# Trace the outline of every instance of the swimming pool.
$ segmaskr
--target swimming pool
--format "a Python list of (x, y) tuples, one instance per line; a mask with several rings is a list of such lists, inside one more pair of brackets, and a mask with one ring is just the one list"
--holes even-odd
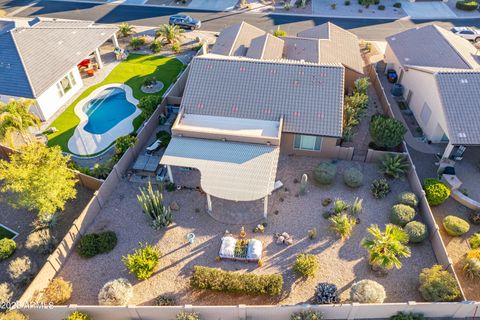
[(88, 121), (85, 126), (84, 130), (93, 134), (103, 134), (111, 129), (124, 119), (133, 114), (136, 110), (136, 106), (126, 99), (126, 92), (121, 88), (114, 87), (116, 88), (108, 88), (101, 91), (98, 95), (83, 106), (83, 111), (88, 117)]

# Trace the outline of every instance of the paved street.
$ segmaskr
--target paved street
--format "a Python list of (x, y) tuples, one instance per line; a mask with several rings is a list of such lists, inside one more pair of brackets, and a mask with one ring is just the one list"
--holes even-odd
[[(98, 3), (86, 3), (59, 1), (41, 1), (19, 12), (16, 16), (27, 17), (41, 16), (84, 20), (93, 20), (99, 23), (110, 23), (115, 24), (125, 21), (133, 24), (147, 26), (157, 26), (163, 23), (167, 23), (170, 15), (178, 13), (186, 13), (202, 20), (203, 24), (202, 28), (211, 31), (220, 31), (229, 25), (243, 20), (267, 31), (273, 32), (279, 26), (291, 34), (325, 22), (330, 21), (353, 32), (363, 39), (372, 40), (382, 40), (387, 36), (418, 25), (432, 22), (427, 20), (413, 20), (403, 19), (399, 20), (375, 19), (327, 18), (270, 14), (255, 14), (240, 12), (213, 12), (156, 7), (121, 5)], [(467, 25), (480, 26), (480, 19), (457, 19), (438, 21), (437, 23), (447, 28), (456, 25)], [(0, 7), (11, 11), (28, 2), (27, 0), (0, 0)]]

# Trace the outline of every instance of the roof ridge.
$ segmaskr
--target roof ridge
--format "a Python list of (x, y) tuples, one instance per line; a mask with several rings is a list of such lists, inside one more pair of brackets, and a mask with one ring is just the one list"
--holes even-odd
[(232, 45), (227, 55), (228, 56), (230, 56), (240, 34), (245, 23), (246, 22), (242, 20), (240, 23), (240, 25), (238, 31), (235, 35), (235, 37)]
[(14, 33), (10, 32), (9, 33), (10, 35), (14, 44), (16, 50), (22, 66), (26, 77), (29, 84), (30, 89), (32, 93), (32, 96), (36, 98), (36, 94), (35, 89), (30, 78), (28, 71), (24, 62), (24, 60), (21, 52), (20, 51), (15, 38)]
[[(473, 69), (474, 68), (470, 63), (463, 55), (459, 50), (457, 50), (456, 46), (453, 45), (446, 36), (446, 32), (448, 31), (435, 24), (432, 24), (432, 25), (435, 29), (447, 43), (468, 66)], [(451, 36), (457, 36), (455, 35), (451, 34), (453, 35)], [(462, 39), (464, 38), (459, 38)]]
[(226, 56), (214, 54), (206, 54), (208, 55), (198, 56), (193, 59), (207, 60), (216, 61), (220, 60), (225, 61), (237, 61), (242, 62), (278, 64), (292, 65), (305, 66), (330, 67), (339, 67), (346, 68), (340, 63), (319, 63), (304, 61), (295, 60), (291, 59), (280, 59), (268, 60), (258, 59), (246, 57), (240, 56), (242, 57), (234, 56)]

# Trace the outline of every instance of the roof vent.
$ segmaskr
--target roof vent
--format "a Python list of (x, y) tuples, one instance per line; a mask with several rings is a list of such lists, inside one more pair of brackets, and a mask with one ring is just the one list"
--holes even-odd
[(101, 35), (104, 36), (105, 34), (105, 32), (102, 32)]
[(391, 40), (394, 41), (396, 40), (396, 37), (391, 37)]
[(466, 79), (462, 79), (459, 81), (463, 84), (469, 83), (468, 82), (468, 80)]
[(462, 138), (466, 138), (467, 137), (466, 133), (462, 132), (460, 132), (459, 134), (458, 132), (458, 137)]
[(58, 44), (60, 45), (64, 42), (61, 40), (57, 42), (59, 43)]
[(408, 62), (409, 60), (410, 62), (410, 58), (407, 57), (403, 59)]

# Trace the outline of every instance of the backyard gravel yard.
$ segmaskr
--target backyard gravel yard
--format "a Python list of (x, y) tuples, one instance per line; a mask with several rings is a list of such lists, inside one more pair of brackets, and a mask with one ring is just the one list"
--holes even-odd
[[(226, 261), (216, 262), (222, 236), (227, 229), (237, 235), (241, 226), (222, 223), (206, 214), (206, 197), (198, 191), (187, 189), (164, 194), (166, 203), (176, 201), (181, 209), (174, 211), (174, 223), (165, 230), (155, 232), (149, 225), (150, 221), (141, 211), (136, 198), (140, 184), (123, 181), (96, 219), (89, 231), (114, 230), (118, 237), (118, 243), (114, 250), (107, 254), (99, 255), (87, 260), (82, 258), (75, 252), (69, 258), (60, 273), (62, 277), (73, 282), (73, 295), (70, 302), (78, 304), (97, 304), (97, 294), (104, 283), (115, 278), (126, 277), (134, 286), (134, 296), (130, 304), (151, 305), (156, 297), (162, 294), (173, 294), (179, 304), (211, 305), (260, 304), (297, 304), (311, 301), (317, 282), (332, 282), (338, 286), (343, 301), (348, 301), (349, 289), (353, 282), (364, 279), (372, 279), (384, 285), (387, 295), (386, 302), (422, 301), (418, 289), (418, 275), (422, 269), (436, 263), (430, 242), (411, 246), (412, 256), (403, 260), (403, 269), (391, 270), (387, 276), (377, 277), (371, 270), (367, 261), (367, 252), (358, 244), (367, 234), (366, 228), (376, 222), (382, 229), (389, 220), (390, 209), (398, 193), (409, 190), (408, 182), (404, 180), (392, 181), (392, 192), (384, 200), (375, 200), (370, 193), (370, 182), (380, 176), (377, 165), (358, 162), (338, 162), (338, 170), (335, 184), (321, 188), (313, 184), (312, 170), (321, 161), (317, 158), (281, 156), (277, 176), (284, 184), (285, 189), (275, 191), (269, 201), (268, 226), (263, 234), (250, 232), (256, 224), (244, 225), (248, 237), (255, 237), (264, 243), (264, 265), (259, 268), (256, 263), (249, 263)], [(281, 273), (285, 280), (284, 293), (281, 297), (251, 296), (195, 291), (189, 287), (189, 278), (195, 265), (211, 266), (229, 270), (249, 271), (261, 274)], [(342, 241), (329, 230), (329, 221), (321, 216), (326, 209), (321, 204), (326, 197), (343, 199), (350, 203), (357, 197), (364, 198), (364, 209), (350, 239)], [(121, 261), (121, 257), (132, 251), (140, 243), (156, 244), (163, 253), (158, 269), (151, 279), (139, 282), (128, 273)], [(305, 280), (298, 279), (292, 270), (292, 266), (298, 253), (317, 254), (321, 266), (315, 277)], [(357, 189), (350, 189), (344, 185), (341, 173), (349, 166), (357, 166), (364, 174), (364, 185)], [(242, 210), (256, 211), (261, 219), (262, 203), (258, 201), (249, 206), (232, 203), (229, 212), (238, 207), (238, 215), (242, 215)], [(287, 232), (295, 239), (291, 246), (277, 245), (272, 234)], [(307, 173), (310, 177), (306, 195), (298, 196), (300, 184), (293, 180), (300, 180), (303, 173)], [(214, 199), (213, 203), (215, 216), (221, 214), (218, 209), (227, 210), (226, 202), (216, 207), (219, 202)], [(315, 227), (318, 232), (317, 239), (308, 239), (307, 231)], [(187, 244), (186, 235), (193, 231), (196, 236), (195, 243)], [(183, 171), (183, 178), (191, 174), (193, 181), (198, 181), (198, 174)]]

